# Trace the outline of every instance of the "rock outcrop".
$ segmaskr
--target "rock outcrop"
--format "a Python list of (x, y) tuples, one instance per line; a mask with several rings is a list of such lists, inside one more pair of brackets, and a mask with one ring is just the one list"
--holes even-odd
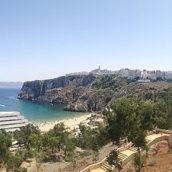
[(39, 80), (27, 82), (24, 83), (22, 88), (18, 96), (19, 99), (22, 99), (35, 101), (53, 103), (62, 103), (66, 104), (65, 110), (82, 111), (88, 111), (88, 107), (79, 99), (90, 89), (92, 83), (93, 83), (96, 78), (94, 75), (90, 74), (91, 75), (85, 75), (67, 76), (63, 76), (58, 78), (47, 80)]
[(19, 99), (22, 99), (42, 102), (55, 103), (61, 103), (66, 104), (65, 110), (85, 112), (96, 111), (102, 111), (108, 105), (109, 105), (118, 98), (125, 96), (145, 97), (146, 99), (150, 99), (155, 97), (158, 93), (162, 93), (165, 90), (172, 86), (172, 82), (161, 81), (146, 83), (141, 83), (123, 78), (120, 78), (114, 75), (108, 76), (100, 76), (89, 74), (90, 75), (85, 75), (63, 76), (58, 78), (47, 80), (40, 80), (28, 82), (25, 82), (18, 96)]

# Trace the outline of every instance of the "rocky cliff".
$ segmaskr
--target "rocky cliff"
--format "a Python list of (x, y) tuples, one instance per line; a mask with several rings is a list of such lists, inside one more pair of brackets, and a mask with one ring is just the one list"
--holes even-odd
[(84, 111), (88, 111), (87, 107), (85, 107), (85, 104), (80, 102), (80, 97), (81, 97), (88, 91), (91, 85), (96, 78), (94, 75), (90, 74), (91, 75), (85, 75), (67, 76), (63, 76), (58, 78), (47, 80), (40, 80), (28, 82), (25, 82), (18, 96), (19, 99), (31, 100), (36, 101), (52, 103), (63, 103), (67, 105), (66, 108), (67, 110)]
[(120, 78), (114, 75), (108, 76), (96, 76), (92, 74), (87, 75), (63, 76), (55, 79), (45, 80), (40, 80), (28, 82), (25, 82), (17, 98), (23, 99), (43, 102), (54, 103), (62, 103), (66, 104), (65, 110), (86, 112), (91, 111), (101, 111), (109, 104), (116, 99), (122, 96), (127, 96), (144, 97), (150, 99), (157, 94), (162, 92), (172, 86), (171, 82), (160, 81), (148, 83), (139, 83), (136, 81), (132, 81), (124, 78)]

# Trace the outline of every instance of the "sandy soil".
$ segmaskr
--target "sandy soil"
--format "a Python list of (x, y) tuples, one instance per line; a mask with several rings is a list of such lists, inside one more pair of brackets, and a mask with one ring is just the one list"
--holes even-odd
[(154, 162), (151, 166), (149, 165), (148, 167), (148, 165), (142, 169), (142, 172), (172, 172), (172, 153), (169, 152), (168, 142), (167, 141), (163, 141), (158, 144), (159, 150), (157, 154), (156, 153), (152, 153), (152, 154), (147, 161), (151, 160)]
[(89, 117), (91, 117), (91, 114), (84, 114), (84, 115), (77, 117), (67, 119), (56, 121), (45, 122), (35, 123), (35, 125), (37, 125), (42, 132), (46, 132), (53, 128), (56, 124), (61, 123), (63, 123), (67, 126), (65, 127), (69, 127), (70, 128), (80, 124), (80, 123), (84, 121)]
[[(172, 151), (170, 154), (168, 143), (167, 141), (162, 141), (152, 146), (151, 147), (150, 149), (148, 158), (146, 158), (146, 161), (144, 166), (141, 170), (141, 172), (172, 172)], [(131, 162), (124, 166), (123, 170), (120, 171), (122, 172), (135, 172), (133, 162)]]

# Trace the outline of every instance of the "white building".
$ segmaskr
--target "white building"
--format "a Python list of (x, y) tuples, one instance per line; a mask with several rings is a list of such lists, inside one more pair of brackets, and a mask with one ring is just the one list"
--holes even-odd
[(165, 79), (170, 80), (172, 79), (172, 71), (169, 71), (165, 72)]
[(77, 72), (66, 74), (66, 76), (73, 76), (84, 75), (88, 75), (89, 73), (84, 71), (82, 72)]
[(125, 68), (127, 69), (121, 69), (118, 71), (118, 75), (121, 77), (128, 78), (129, 74), (129, 69)]
[(129, 79), (134, 79), (142, 77), (141, 76), (141, 71), (136, 69), (137, 70), (129, 70), (128, 80)]
[(8, 132), (12, 132), (16, 130), (20, 129), (20, 127), (26, 126), (28, 124), (28, 120), (23, 117), (19, 112), (0, 112), (0, 129), (3, 129)]
[(148, 71), (148, 79), (155, 80), (157, 79), (156, 74), (156, 72), (154, 71)]
[(136, 69), (137, 70), (132, 70), (125, 68), (127, 69), (122, 69), (118, 71), (118, 75), (121, 77), (125, 78), (132, 79), (140, 78), (141, 76), (141, 71)]
[(148, 72), (145, 70), (144, 69), (141, 73), (141, 78), (144, 79), (148, 79)]
[(164, 79), (165, 77), (165, 72), (158, 70), (156, 70), (156, 78), (159, 79)]
[(96, 69), (91, 71), (90, 73), (94, 74), (95, 75), (111, 75), (115, 74), (115, 72), (110, 70), (105, 69), (101, 70), (100, 66)]

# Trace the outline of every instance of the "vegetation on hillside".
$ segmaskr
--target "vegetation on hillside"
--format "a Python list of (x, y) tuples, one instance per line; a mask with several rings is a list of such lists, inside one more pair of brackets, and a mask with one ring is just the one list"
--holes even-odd
[[(163, 128), (168, 129), (171, 127), (171, 123), (169, 121), (172, 117), (171, 112), (172, 114), (172, 98), (171, 89), (169, 89), (164, 97), (162, 97), (158, 99), (150, 100), (138, 99), (131, 97), (123, 97), (115, 101), (110, 107), (105, 110), (104, 115), (106, 116), (107, 120), (107, 127), (108, 135), (112, 142), (118, 144), (119, 144), (120, 140), (122, 139), (126, 139), (127, 137), (127, 140), (132, 142), (135, 147), (137, 147), (138, 154), (137, 163), (137, 167), (136, 171), (140, 171), (142, 167), (141, 154), (141, 148), (146, 150), (146, 142), (145, 138), (147, 134), (147, 132), (156, 128)], [(111, 158), (108, 158), (110, 164), (112, 162)], [(110, 153), (109, 157), (113, 156)]]
[(41, 133), (38, 128), (31, 124), (21, 128), (19, 131), (15, 131), (13, 134), (14, 139), (18, 142), (19, 146), (18, 150), (12, 154), (11, 154), (9, 150), (12, 143), (11, 133), (7, 134), (4, 130), (0, 134), (0, 142), (2, 142), (0, 145), (0, 163), (2, 167), (6, 167), (6, 169), (11, 169), (15, 172), (23, 170), (20, 167), (21, 163), (29, 158), (35, 158), (38, 166), (40, 163), (47, 162), (62, 162), (64, 161), (73, 163), (76, 162), (76, 159), (80, 159), (83, 155), (79, 154), (75, 151), (76, 147), (79, 147), (84, 150), (92, 151), (94, 155), (98, 156), (99, 149), (107, 143), (105, 127), (101, 126), (97, 129), (91, 129), (88, 127), (80, 125), (80, 134), (76, 137), (70, 133), (63, 123), (59, 124), (55, 125), (53, 129), (46, 133)]
[[(172, 89), (170, 88), (159, 92), (151, 92), (151, 91), (140, 94), (140, 96), (136, 96), (131, 94), (114, 100), (112, 102), (104, 111), (105, 124), (92, 129), (88, 126), (80, 125), (78, 135), (74, 136), (62, 123), (55, 125), (53, 129), (46, 133), (41, 133), (38, 128), (31, 124), (28, 125), (13, 133), (13, 135), (4, 131), (0, 131), (0, 165), (4, 167), (9, 171), (21, 171), (20, 164), (25, 160), (29, 158), (35, 158), (38, 165), (39, 163), (46, 162), (57, 162), (66, 161), (76, 164), (77, 159), (81, 159), (83, 155), (77, 153), (76, 148), (78, 147), (85, 152), (85, 150), (90, 151), (95, 155), (97, 160), (100, 148), (110, 142), (119, 146), (122, 140), (127, 140), (132, 142), (138, 151), (137, 172), (141, 169), (142, 165), (141, 158), (141, 148), (146, 149), (146, 142), (145, 137), (148, 131), (159, 128), (169, 129), (172, 125)], [(100, 79), (100, 83), (92, 87), (98, 87), (100, 90), (115, 89), (114, 83), (118, 84), (111, 78), (105, 77), (104, 80)], [(118, 152), (112, 152), (108, 159), (110, 164), (112, 164), (119, 168)], [(12, 137), (19, 143), (19, 148), (17, 152), (11, 153), (10, 148), (12, 144)], [(119, 81), (120, 86), (122, 82), (124, 86), (128, 81)]]
[(132, 81), (125, 78), (120, 78), (114, 75), (106, 75), (104, 76), (103, 76), (96, 78), (95, 82), (92, 85), (93, 88), (100, 89), (108, 89), (115, 90), (115, 89), (120, 87), (123, 86), (124, 86), (131, 82)]

